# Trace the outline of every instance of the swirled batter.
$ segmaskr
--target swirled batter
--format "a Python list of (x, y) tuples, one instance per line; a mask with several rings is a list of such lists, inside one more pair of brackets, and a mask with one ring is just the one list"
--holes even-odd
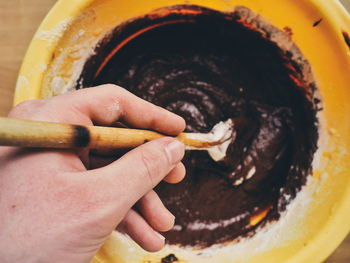
[(233, 240), (241, 236), (253, 234), (258, 227), (277, 219), (305, 182), (311, 170), (311, 163), (317, 140), (316, 113), (316, 104), (313, 99), (314, 86), (308, 65), (297, 48), (284, 33), (269, 25), (244, 7), (230, 13), (223, 13), (194, 6), (176, 6), (157, 11), (119, 26), (101, 42), (94, 55), (87, 61), (77, 88), (82, 88), (107, 83), (114, 83), (124, 87), (137, 95), (184, 117), (187, 123), (186, 132), (209, 132), (216, 123), (234, 118), (236, 125), (236, 140), (228, 147), (226, 159), (221, 162), (214, 162), (206, 152), (195, 151), (186, 153), (184, 161), (188, 173), (184, 181), (176, 185), (162, 183), (155, 189), (168, 208), (176, 217), (176, 226), (165, 235), (169, 243), (204, 247)]

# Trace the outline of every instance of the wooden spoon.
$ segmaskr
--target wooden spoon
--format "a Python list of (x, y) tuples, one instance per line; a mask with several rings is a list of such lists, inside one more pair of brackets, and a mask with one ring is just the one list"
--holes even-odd
[[(91, 149), (104, 149), (133, 148), (152, 140), (167, 136), (153, 131), (138, 129), (120, 128), (93, 126), (87, 126), (57, 123), (15, 119), (9, 118), (0, 118), (0, 145), (5, 146), (33, 147), (42, 148), (72, 148), (87, 147)], [(184, 143), (187, 150), (207, 150), (212, 158), (217, 162), (225, 157), (227, 147), (234, 138), (233, 121), (230, 119), (225, 122), (221, 122), (214, 126), (211, 132), (206, 134), (196, 133), (180, 133), (176, 138)]]

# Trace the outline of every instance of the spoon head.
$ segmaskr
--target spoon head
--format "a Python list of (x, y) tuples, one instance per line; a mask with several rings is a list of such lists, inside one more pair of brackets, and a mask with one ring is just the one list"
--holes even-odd
[(209, 154), (214, 161), (220, 161), (224, 159), (226, 155), (227, 148), (232, 142), (235, 138), (234, 123), (232, 119), (228, 119), (228, 120), (217, 123), (210, 132), (205, 134), (199, 133), (190, 133), (186, 134), (186, 138), (194, 140), (204, 142), (203, 145), (211, 145), (208, 147), (202, 147), (186, 146), (186, 150), (207, 150)]

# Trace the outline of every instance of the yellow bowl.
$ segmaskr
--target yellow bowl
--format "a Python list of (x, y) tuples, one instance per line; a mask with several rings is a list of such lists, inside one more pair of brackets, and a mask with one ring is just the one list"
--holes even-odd
[[(198, 255), (198, 250), (167, 245), (161, 252), (152, 254), (144, 252), (125, 236), (114, 232), (92, 262), (118, 263), (127, 262), (160, 262), (161, 258), (173, 252), (183, 262), (309, 262), (321, 262), (336, 248), (350, 230), (350, 122), (347, 118), (347, 112), (350, 112), (350, 43), (346, 43), (343, 32), (350, 34), (350, 18), (337, 0), (322, 1), (312, 0), (153, 0), (146, 1), (134, 0), (123, 1), (115, 0), (60, 0), (49, 13), (35, 35), (26, 55), (19, 75), (15, 97), (15, 104), (25, 100), (52, 96), (66, 92), (73, 88), (84, 62), (100, 39), (110, 30), (122, 22), (144, 14), (161, 7), (178, 4), (193, 4), (224, 11), (232, 11), (236, 5), (246, 6), (262, 16), (269, 22), (282, 30), (286, 27), (290, 27), (293, 33), (292, 38), (310, 63), (319, 91), (324, 109), (319, 115), (321, 125), (319, 145), (313, 165), (313, 175), (279, 221), (266, 227), (252, 238), (221, 248), (212, 248), (201, 251), (203, 255)], [(312, 26), (321, 19), (320, 25)]]

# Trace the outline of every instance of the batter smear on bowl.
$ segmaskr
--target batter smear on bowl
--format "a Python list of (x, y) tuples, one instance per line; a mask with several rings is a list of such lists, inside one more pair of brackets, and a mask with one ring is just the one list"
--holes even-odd
[(186, 119), (188, 132), (208, 133), (216, 123), (232, 118), (241, 124), (237, 126), (235, 141), (229, 146), (225, 160), (218, 162), (213, 161), (205, 151), (187, 151), (184, 161), (188, 173), (184, 181), (176, 185), (161, 183), (155, 189), (165, 204), (176, 217), (175, 227), (165, 234), (167, 241), (172, 244), (206, 247), (216, 244), (237, 240), (241, 237), (252, 235), (267, 223), (277, 220), (305, 183), (311, 171), (311, 165), (318, 137), (316, 116), (318, 99), (314, 98), (315, 86), (309, 64), (287, 34), (263, 21), (263, 19), (244, 7), (236, 8), (232, 13), (224, 13), (195, 6), (174, 6), (161, 9), (118, 26), (96, 46), (96, 53), (86, 63), (76, 88), (83, 88), (108, 83), (114, 83), (151, 102), (178, 114)]

